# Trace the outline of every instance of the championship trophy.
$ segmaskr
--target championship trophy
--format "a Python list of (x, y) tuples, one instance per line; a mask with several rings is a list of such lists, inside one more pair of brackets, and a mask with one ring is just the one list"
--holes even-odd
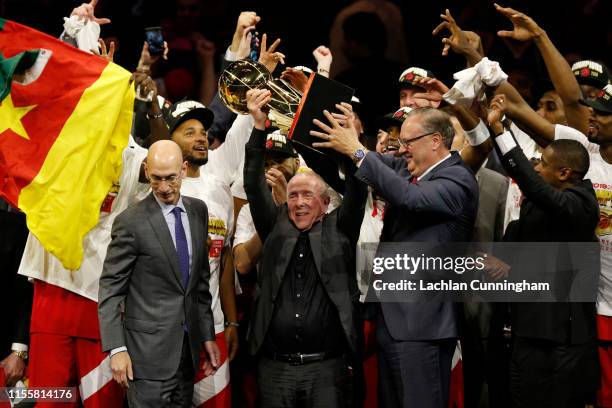
[[(248, 60), (240, 60), (232, 63), (222, 73), (219, 79), (218, 93), (221, 99), (230, 110), (238, 114), (248, 114), (246, 94), (249, 89), (268, 89), (271, 93), (271, 100), (268, 106), (269, 110), (268, 115), (269, 121), (291, 140), (294, 147), (303, 157), (312, 168), (320, 174), (329, 172), (333, 168), (337, 175), (337, 162), (341, 159), (337, 153), (328, 149), (312, 148), (312, 142), (321, 141), (317, 138), (309, 135), (310, 130), (318, 130), (312, 122), (315, 118), (324, 123), (328, 122), (322, 110), (336, 111), (335, 105), (341, 102), (350, 103), (354, 90), (340, 83), (314, 73), (310, 75), (304, 94), (297, 90), (289, 83), (282, 79), (273, 79), (272, 75), (263, 64)], [(330, 164), (329, 158), (333, 159)]]

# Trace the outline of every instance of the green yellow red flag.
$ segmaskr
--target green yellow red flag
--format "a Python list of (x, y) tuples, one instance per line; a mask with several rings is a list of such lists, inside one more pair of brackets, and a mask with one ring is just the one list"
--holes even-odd
[(120, 177), (122, 152), (127, 144), (132, 122), (134, 94), (129, 72), (117, 65), (97, 56), (84, 52), (48, 35), (14, 22), (0, 19), (0, 195), (11, 204), (25, 212), (29, 229), (49, 252), (55, 255), (67, 269), (76, 269), (80, 266), (83, 254), (82, 242), (84, 235), (98, 223), (101, 204), (113, 184)]

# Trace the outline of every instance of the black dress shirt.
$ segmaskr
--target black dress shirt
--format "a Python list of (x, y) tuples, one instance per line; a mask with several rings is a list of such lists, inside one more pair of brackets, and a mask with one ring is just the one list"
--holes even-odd
[(325, 291), (316, 268), (309, 242), (308, 232), (302, 232), (299, 236), (290, 262), (284, 277), (275, 303), (274, 312), (264, 343), (265, 353), (313, 353), (346, 350), (346, 342), (336, 307), (332, 302)]

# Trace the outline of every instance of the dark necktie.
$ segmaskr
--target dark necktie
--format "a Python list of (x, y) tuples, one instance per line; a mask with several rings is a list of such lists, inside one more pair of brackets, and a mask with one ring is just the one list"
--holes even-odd
[(178, 256), (181, 273), (184, 287), (187, 288), (189, 277), (189, 258), (188, 245), (186, 235), (181, 218), (181, 208), (175, 207), (172, 211), (175, 218), (175, 231), (176, 249)]

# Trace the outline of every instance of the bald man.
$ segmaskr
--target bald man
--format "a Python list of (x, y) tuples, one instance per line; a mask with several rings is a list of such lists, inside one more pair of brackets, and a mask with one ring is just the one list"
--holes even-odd
[[(194, 378), (201, 350), (206, 352), (205, 370), (210, 375), (218, 368), (219, 352), (215, 339), (209, 284), (210, 275), (206, 243), (208, 220), (207, 206), (201, 200), (181, 196), (180, 187), (187, 168), (179, 147), (175, 142), (164, 140), (154, 143), (150, 148), (145, 164), (145, 174), (151, 185), (152, 193), (145, 199), (121, 213), (114, 221), (109, 245), (100, 281), (98, 313), (103, 351), (110, 351), (113, 379), (128, 389), (128, 402), (131, 407), (190, 407), (192, 399)], [(120, 305), (124, 305), (124, 316), (120, 311)]]

